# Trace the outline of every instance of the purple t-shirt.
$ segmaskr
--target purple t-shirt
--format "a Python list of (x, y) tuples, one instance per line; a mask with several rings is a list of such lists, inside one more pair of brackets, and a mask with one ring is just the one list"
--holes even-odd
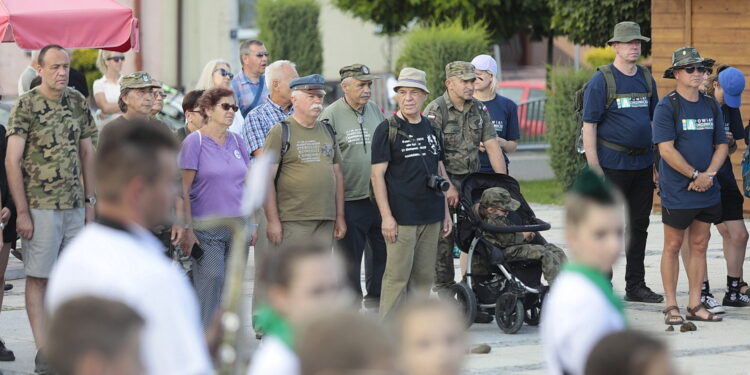
[(232, 132), (228, 132), (224, 145), (220, 145), (210, 137), (197, 131), (188, 135), (183, 142), (179, 158), (180, 169), (197, 170), (190, 192), (190, 199), (192, 215), (194, 219), (213, 217), (238, 217), (243, 215), (240, 209), (245, 178), (250, 160), (247, 153), (247, 147), (242, 137)]

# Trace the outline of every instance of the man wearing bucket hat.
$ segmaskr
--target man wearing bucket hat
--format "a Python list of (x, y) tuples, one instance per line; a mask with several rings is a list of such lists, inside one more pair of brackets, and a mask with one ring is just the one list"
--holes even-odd
[(665, 71), (665, 77), (673, 76), (677, 84), (675, 90), (660, 100), (655, 110), (653, 124), (653, 143), (657, 145), (661, 158), (659, 165), (659, 180), (665, 241), (661, 262), (661, 270), (666, 299), (665, 324), (680, 324), (683, 320), (676, 302), (676, 285), (678, 278), (680, 248), (686, 231), (689, 227), (688, 241), (691, 245), (687, 272), (689, 285), (688, 320), (715, 322), (722, 320), (705, 309), (701, 302), (701, 286), (706, 272), (705, 261), (710, 225), (721, 221), (722, 211), (720, 189), (714, 178), (727, 157), (727, 142), (724, 130), (724, 119), (717, 102), (699, 91), (705, 69), (704, 60), (694, 47), (682, 47), (673, 52), (671, 66)]
[(337, 244), (346, 259), (349, 281), (355, 293), (362, 295), (361, 284), (361, 268), (363, 253), (365, 256), (365, 278), (367, 297), (378, 298), (380, 294), (382, 277), (384, 271), (386, 254), (385, 243), (381, 231), (381, 220), (377, 207), (370, 199), (370, 184), (372, 135), (377, 127), (385, 118), (377, 105), (370, 100), (372, 83), (378, 77), (372, 74), (367, 66), (360, 64), (354, 64), (340, 68), (341, 85), (344, 95), (325, 109), (321, 115), (321, 120), (328, 120), (336, 132), (336, 141), (342, 153), (342, 169), (345, 185), (345, 215), (347, 227), (347, 235)]
[(372, 167), (371, 178), (375, 200), (382, 218), (381, 230), (386, 242), (387, 255), (385, 272), (383, 276), (380, 304), (380, 316), (386, 318), (391, 318), (400, 303), (408, 297), (419, 296), (427, 297), (434, 280), (438, 237), (451, 235), (452, 226), (444, 193), (449, 186), (443, 164), (445, 157), (440, 129), (420, 113), (428, 92), (424, 71), (405, 67), (400, 73), (395, 87), (399, 108), (398, 113), (386, 119), (376, 128), (372, 142)]
[[(508, 173), (497, 138), (497, 134), (489, 116), (487, 108), (479, 101), (473, 98), (474, 84), (476, 77), (475, 68), (470, 62), (455, 61), (446, 65), (446, 90), (443, 95), (432, 101), (425, 109), (426, 116), (435, 121), (443, 130), (446, 157), (445, 166), (452, 185), (448, 193), (448, 202), (451, 207), (455, 207), (458, 200), (458, 191), (461, 181), (468, 175), (480, 170), (479, 156), (480, 143), (484, 145), (493, 171), (497, 173)], [(454, 247), (453, 236), (439, 240), (435, 285), (436, 290), (442, 294), (447, 295), (451, 286), (455, 283), (455, 276), (452, 251)]]
[(614, 63), (600, 67), (584, 88), (582, 119), (583, 144), (588, 165), (593, 169), (602, 173), (623, 192), (628, 205), (629, 219), (628, 229), (630, 239), (626, 253), (626, 300), (651, 303), (660, 303), (664, 297), (653, 292), (645, 283), (644, 259), (654, 187), (653, 150), (650, 134), (654, 108), (659, 100), (655, 83), (648, 68), (635, 64), (641, 55), (641, 44), (651, 40), (640, 34), (639, 24), (627, 21), (615, 24), (613, 37), (608, 42), (616, 53)]
[(269, 191), (264, 208), (267, 221), (267, 236), (271, 246), (303, 241), (313, 241), (325, 246), (332, 246), (334, 237), (339, 240), (345, 235), (346, 227), (344, 216), (344, 181), (340, 166), (341, 156), (333, 131), (329, 124), (317, 120), (323, 108), (322, 103), (326, 92), (324, 88), (325, 80), (318, 74), (293, 79), (289, 82), (294, 113), (271, 128), (265, 142), (264, 152), (279, 156), (278, 163), (272, 167), (272, 176), (276, 176)]

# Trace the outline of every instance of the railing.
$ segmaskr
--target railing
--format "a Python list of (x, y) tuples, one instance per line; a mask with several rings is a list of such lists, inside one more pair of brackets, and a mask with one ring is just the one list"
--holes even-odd
[(520, 137), (518, 144), (518, 150), (543, 150), (548, 148), (549, 144), (546, 137), (546, 125), (544, 117), (544, 111), (546, 102), (546, 98), (540, 98), (527, 101), (519, 104), (518, 109)]

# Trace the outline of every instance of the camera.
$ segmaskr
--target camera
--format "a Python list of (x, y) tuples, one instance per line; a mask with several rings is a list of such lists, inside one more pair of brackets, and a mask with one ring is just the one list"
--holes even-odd
[(444, 192), (448, 190), (450, 186), (449, 182), (442, 177), (438, 175), (432, 175), (427, 177), (427, 186), (432, 189), (439, 191)]

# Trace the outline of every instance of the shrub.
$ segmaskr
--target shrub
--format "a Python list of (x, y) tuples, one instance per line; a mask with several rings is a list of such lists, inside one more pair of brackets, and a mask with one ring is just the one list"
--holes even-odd
[(445, 66), (452, 61), (470, 61), (476, 55), (489, 52), (489, 36), (484, 26), (479, 23), (466, 28), (455, 22), (419, 28), (412, 31), (405, 35), (402, 46), (402, 52), (396, 64), (397, 68), (396, 75), (403, 68), (408, 66), (425, 71), (427, 80), (427, 86), (431, 93), (426, 101), (429, 102), (442, 94), (445, 90)]
[(296, 64), (299, 75), (303, 76), (322, 72), (323, 59), (321, 38), (318, 23), (320, 7), (315, 0), (259, 0), (257, 6), (257, 19), (260, 31), (259, 38), (266, 46), (274, 60), (290, 60)]
[(582, 85), (588, 81), (593, 74), (592, 70), (582, 69), (576, 72), (571, 67), (554, 67), (550, 73), (550, 81), (552, 89), (547, 92), (547, 100), (545, 108), (545, 119), (547, 127), (547, 139), (549, 139), (550, 145), (548, 152), (550, 156), (550, 164), (558, 181), (567, 189), (575, 176), (582, 167), (585, 161), (584, 157), (576, 151), (576, 142), (579, 128), (581, 124), (575, 121), (573, 101), (575, 93)]
[(96, 66), (96, 60), (98, 56), (98, 49), (75, 49), (72, 54), (71, 61), (71, 68), (78, 70), (85, 75), (89, 92), (92, 97), (93, 95), (93, 91), (92, 87), (95, 80), (99, 79), (102, 75)]
[(593, 68), (597, 68), (598, 66), (611, 64), (615, 58), (615, 53), (613, 48), (609, 46), (606, 47), (593, 49), (587, 53), (584, 59), (589, 66)]

